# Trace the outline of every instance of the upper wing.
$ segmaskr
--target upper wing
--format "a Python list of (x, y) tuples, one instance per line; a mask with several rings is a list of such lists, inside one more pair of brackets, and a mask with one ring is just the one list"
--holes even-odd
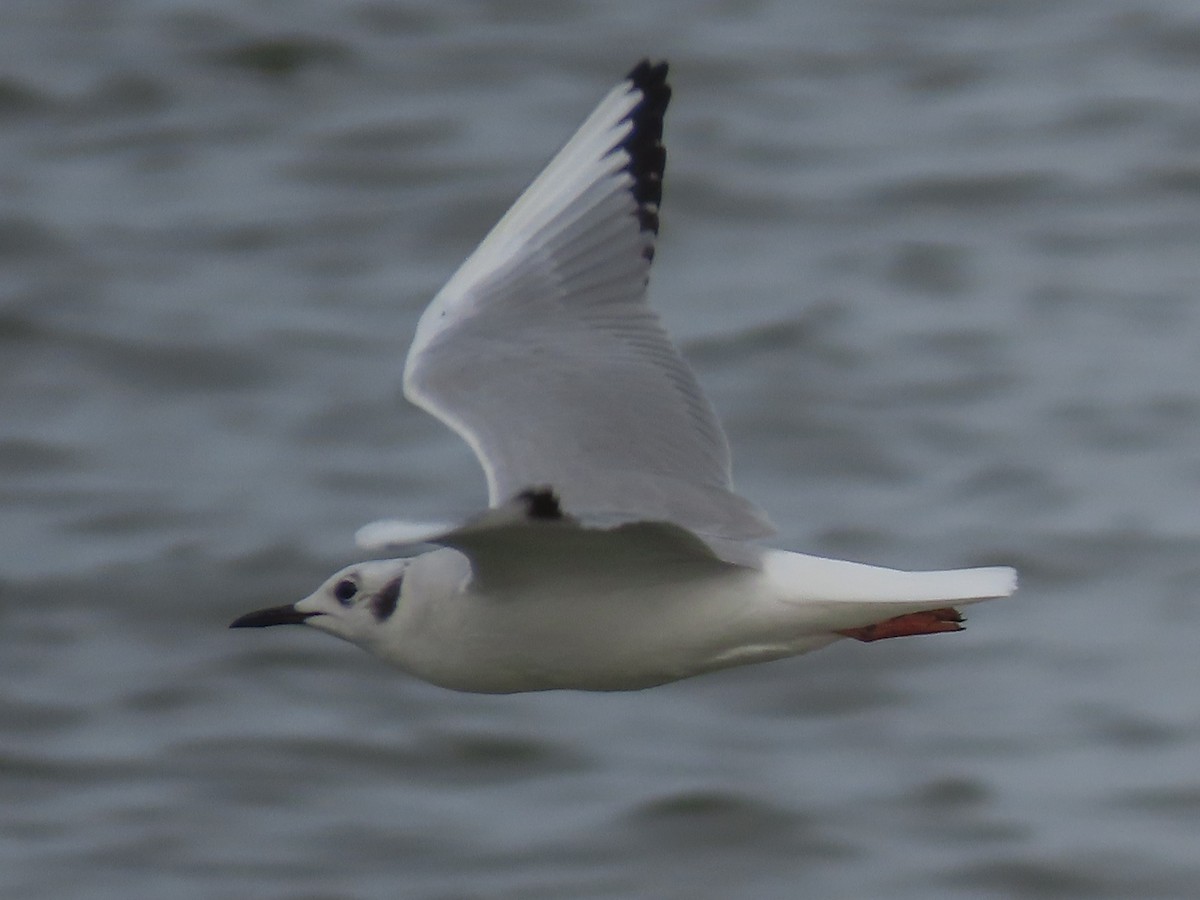
[(716, 415), (644, 297), (658, 224), (665, 153), (661, 141), (663, 116), (670, 96), (665, 65), (643, 61), (601, 103), (432, 301), (420, 320), (405, 366), (405, 396), (455, 429), (477, 454), (487, 477), (490, 504), (495, 507), (530, 485), (552, 485), (571, 511), (670, 521), (706, 535), (738, 541), (771, 533), (766, 518), (732, 489), (729, 447)]

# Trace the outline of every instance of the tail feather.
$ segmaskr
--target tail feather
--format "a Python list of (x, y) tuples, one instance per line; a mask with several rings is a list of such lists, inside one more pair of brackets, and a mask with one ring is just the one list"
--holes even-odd
[(773, 551), (764, 556), (764, 571), (774, 583), (782, 601), (811, 608), (814, 619), (831, 630), (854, 629), (912, 613), (938, 610), (951, 605), (958, 606), (1011, 595), (1017, 587), (1017, 573), (1010, 567), (996, 567), (910, 572), (783, 551)]

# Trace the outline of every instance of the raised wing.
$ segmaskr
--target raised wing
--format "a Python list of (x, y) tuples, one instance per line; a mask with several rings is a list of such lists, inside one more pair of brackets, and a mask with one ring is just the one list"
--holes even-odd
[(571, 512), (670, 521), (711, 537), (742, 540), (771, 533), (770, 525), (756, 508), (732, 491), (728, 443), (710, 405), (644, 297), (658, 224), (665, 153), (661, 141), (663, 116), (670, 97), (666, 65), (643, 61), (604, 99), (433, 300), (421, 318), (405, 367), (405, 396), (455, 429), (477, 454), (487, 477), (490, 504), (494, 508), (531, 485), (551, 485)]

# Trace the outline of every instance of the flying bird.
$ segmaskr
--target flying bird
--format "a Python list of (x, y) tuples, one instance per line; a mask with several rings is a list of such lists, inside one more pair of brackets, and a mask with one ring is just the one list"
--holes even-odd
[(405, 396), (455, 430), (472, 448), (487, 477), (488, 508), (464, 522), (415, 532), (406, 522), (378, 522), (359, 531), (359, 543), (408, 555), (348, 565), (301, 601), (245, 614), (231, 623), (236, 629), (301, 623), (352, 642), (413, 676), (460, 692), (505, 693), (562, 689), (612, 691), (641, 689), (720, 669), (804, 654), (846, 637), (863, 641), (961, 630), (961, 605), (1012, 594), (1017, 584), (1014, 569), (1002, 567), (933, 571), (903, 571), (765, 547), (759, 542), (773, 532), (765, 514), (733, 490), (728, 442), (707, 398), (645, 299), (658, 228), (664, 166), (663, 119), (671, 95), (665, 63), (641, 62), (605, 97), (430, 303), (419, 320), (402, 376)]

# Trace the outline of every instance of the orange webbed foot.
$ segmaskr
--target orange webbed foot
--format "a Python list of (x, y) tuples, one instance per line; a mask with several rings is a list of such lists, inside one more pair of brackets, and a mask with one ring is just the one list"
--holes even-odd
[(908, 614), (888, 619), (878, 623), (858, 628), (839, 630), (838, 634), (865, 642), (905, 636), (952, 632), (963, 630), (962, 622), (964, 618), (958, 610), (949, 607), (935, 610)]

